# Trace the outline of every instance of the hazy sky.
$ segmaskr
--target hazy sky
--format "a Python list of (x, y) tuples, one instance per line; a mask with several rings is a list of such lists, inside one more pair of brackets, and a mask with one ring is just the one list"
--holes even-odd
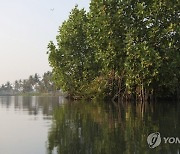
[[(45, 72), (51, 69), (48, 62), (48, 55), (46, 55), (47, 47), (49, 41), (51, 40), (55, 41), (58, 29), (62, 22), (67, 19), (72, 8), (78, 3), (79, 8), (85, 8), (88, 10), (90, 0), (0, 0), (0, 85), (8, 81), (12, 82), (18, 79), (25, 79), (34, 74), (37, 73), (41, 75)], [(50, 10), (54, 8), (54, 12)]]

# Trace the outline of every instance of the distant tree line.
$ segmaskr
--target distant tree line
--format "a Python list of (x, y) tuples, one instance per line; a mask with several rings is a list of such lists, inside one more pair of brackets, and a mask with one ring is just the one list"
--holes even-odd
[(84, 9), (80, 9), (76, 6), (71, 12), (68, 19), (60, 26), (57, 37), (57, 45), (51, 41), (48, 46), (49, 62), (53, 69), (53, 78), (57, 86), (68, 92), (71, 97), (95, 97), (99, 96), (105, 98), (133, 100), (143, 101), (154, 100), (157, 98), (178, 98), (180, 95), (180, 24), (180, 1), (176, 0), (154, 0), (150, 1), (142, 0), (105, 0), (101, 1), (97, 0), (92, 0), (90, 4), (90, 9), (88, 13)]
[(53, 81), (52, 80), (52, 74), (49, 70), (48, 72), (44, 73), (42, 77), (40, 77), (36, 72), (35, 75), (30, 75), (28, 79), (23, 79), (25, 80), (19, 79), (21, 80), (17, 80), (13, 83), (10, 83), (9, 81), (6, 83), (1, 85), (0, 88), (0, 95), (11, 95), (15, 94), (32, 93), (48, 93), (52, 92), (56, 90), (56, 88)]

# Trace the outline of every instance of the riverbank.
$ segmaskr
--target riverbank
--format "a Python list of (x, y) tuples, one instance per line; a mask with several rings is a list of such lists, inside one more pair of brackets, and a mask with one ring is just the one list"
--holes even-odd
[(33, 92), (28, 92), (24, 93), (18, 93), (4, 94), (0, 94), (0, 96), (65, 96), (66, 98), (66, 94), (61, 92), (51, 92), (47, 93)]

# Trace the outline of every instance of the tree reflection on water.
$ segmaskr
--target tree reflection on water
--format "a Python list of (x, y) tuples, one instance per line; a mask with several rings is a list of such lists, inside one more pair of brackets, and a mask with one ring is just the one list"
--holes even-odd
[(114, 154), (125, 153), (129, 154), (134, 153), (166, 153), (170, 152), (174, 153), (178, 153), (179, 149), (180, 149), (179, 145), (162, 144), (158, 147), (154, 149), (150, 149), (147, 143), (147, 137), (150, 133), (158, 131), (160, 132), (162, 136), (178, 136), (180, 133), (180, 124), (178, 123), (180, 115), (180, 108), (179, 104), (171, 103), (145, 104), (140, 104), (124, 103), (118, 104), (114, 103), (109, 104), (93, 102), (85, 102), (81, 101), (79, 102), (70, 102), (66, 103), (59, 107), (54, 110), (54, 120), (48, 136), (48, 149), (49, 153), (72, 154)]

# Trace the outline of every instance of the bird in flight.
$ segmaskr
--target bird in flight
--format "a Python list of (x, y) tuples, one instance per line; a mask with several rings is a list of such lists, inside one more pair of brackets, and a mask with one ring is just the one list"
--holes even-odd
[(54, 11), (54, 8), (53, 8), (51, 9), (50, 10), (50, 11)]

